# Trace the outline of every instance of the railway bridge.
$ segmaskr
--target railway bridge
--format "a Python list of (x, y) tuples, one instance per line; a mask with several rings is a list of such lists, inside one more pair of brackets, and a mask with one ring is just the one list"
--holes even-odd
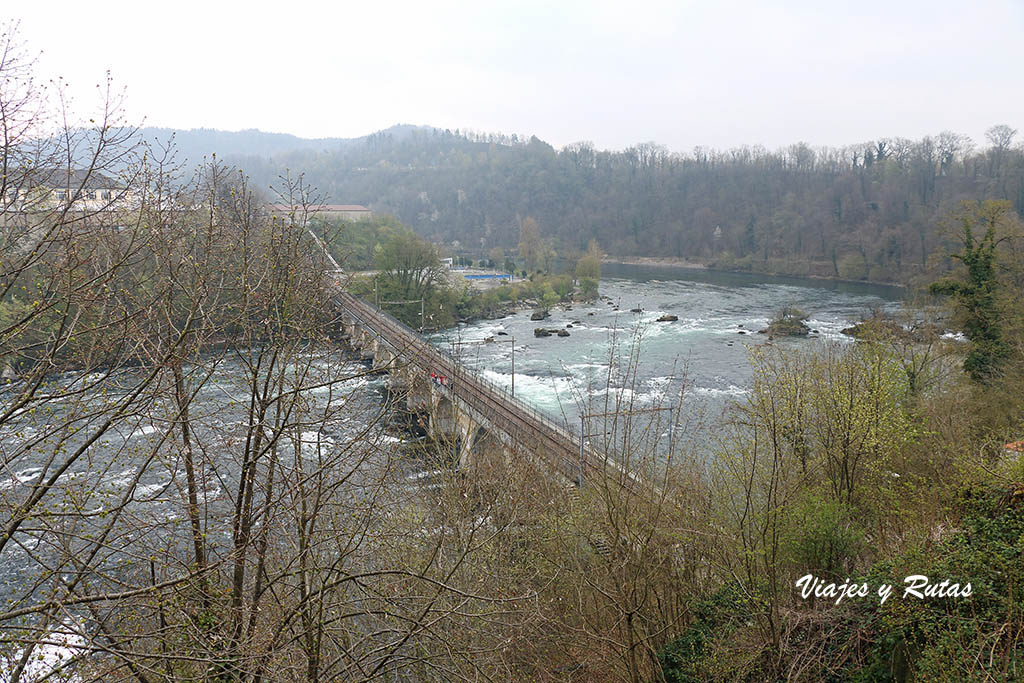
[(579, 484), (591, 477), (611, 475), (624, 486), (634, 483), (633, 477), (593, 450), (582, 440), (535, 409), (514, 398), (506, 389), (491, 382), (428, 342), (418, 333), (385, 312), (338, 287), (333, 295), (333, 301), (340, 313), (342, 331), (348, 342), (377, 368), (389, 372), (392, 389), (404, 394), (410, 411), (429, 415), (428, 432), (435, 437), (453, 440), (461, 466), (470, 465), (476, 445), (487, 439), (502, 445), (508, 451), (524, 450), (543, 458), (552, 469), (568, 481)]

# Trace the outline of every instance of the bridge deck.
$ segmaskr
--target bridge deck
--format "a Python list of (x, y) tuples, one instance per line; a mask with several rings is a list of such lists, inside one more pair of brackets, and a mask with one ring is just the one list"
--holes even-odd
[(338, 291), (335, 295), (335, 302), (343, 312), (374, 333), (408, 363), (412, 363), (427, 375), (433, 372), (451, 379), (450, 391), (453, 399), (486, 416), (492, 428), (501, 430), (515, 441), (534, 448), (557, 471), (571, 481), (577, 481), (582, 466), (584, 480), (600, 473), (604, 476), (613, 475), (619, 484), (629, 486), (635, 479), (586, 446), (581, 463), (580, 444), (567, 430), (536, 410), (511, 396), (507, 390), (491, 382), (423, 339), (420, 335), (388, 314), (346, 292)]

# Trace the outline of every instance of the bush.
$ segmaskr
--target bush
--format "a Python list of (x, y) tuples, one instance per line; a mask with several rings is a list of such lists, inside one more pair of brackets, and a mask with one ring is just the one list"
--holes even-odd
[(798, 336), (807, 335), (810, 331), (808, 326), (803, 322), (809, 317), (806, 313), (794, 307), (786, 306), (779, 313), (770, 323), (767, 329), (769, 334), (783, 336)]
[(545, 283), (542, 297), (541, 298), (541, 306), (546, 309), (550, 308), (559, 302), (561, 298), (558, 293), (555, 292), (550, 283)]
[(812, 569), (821, 576), (837, 577), (850, 568), (858, 552), (864, 536), (855, 521), (853, 511), (844, 503), (821, 491), (814, 491), (807, 494), (787, 511), (784, 526), (783, 551), (789, 561), (801, 571)]
[(868, 274), (868, 269), (860, 255), (851, 253), (844, 256), (837, 262), (837, 267), (840, 278), (852, 280), (861, 280), (867, 278)]
[[(1024, 625), (1024, 591), (1019, 590), (1024, 580), (1024, 487), (1017, 485), (1015, 491), (965, 491), (960, 498), (965, 510), (960, 529), (936, 546), (924, 543), (897, 558), (877, 565), (871, 572), (870, 582), (896, 582), (893, 596), (881, 607), (867, 603), (860, 605), (862, 622), (850, 624), (850, 639), (857, 633), (870, 636), (865, 659), (849, 671), (859, 680), (1020, 680)], [(972, 593), (969, 598), (901, 598), (904, 576), (920, 573), (937, 582), (947, 579), (953, 582), (971, 583)]]
[(552, 279), (552, 286), (555, 292), (557, 293), (561, 300), (566, 300), (570, 298), (573, 291), (573, 283), (572, 278), (566, 275), (560, 275), (562, 276), (557, 276)]
[(729, 662), (715, 661), (714, 646), (727, 640), (737, 627), (746, 624), (751, 618), (749, 607), (749, 596), (738, 586), (726, 585), (708, 598), (696, 601), (690, 608), (694, 620), (683, 634), (666, 645), (657, 657), (666, 683), (691, 683), (715, 679), (715, 674), (724, 673), (730, 670)]

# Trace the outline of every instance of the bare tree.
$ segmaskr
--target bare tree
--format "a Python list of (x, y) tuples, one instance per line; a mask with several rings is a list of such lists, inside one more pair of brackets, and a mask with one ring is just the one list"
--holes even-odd
[(990, 151), (994, 168), (992, 173), (997, 174), (1002, 170), (1005, 155), (1010, 148), (1013, 140), (1017, 132), (1017, 130), (1005, 124), (998, 124), (987, 129), (985, 134), (992, 147)]

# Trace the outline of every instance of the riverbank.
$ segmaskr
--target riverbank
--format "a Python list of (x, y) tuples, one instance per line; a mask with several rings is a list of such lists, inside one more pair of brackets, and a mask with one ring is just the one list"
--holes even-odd
[(893, 281), (843, 278), (832, 276), (811, 273), (799, 274), (772, 272), (764, 270), (741, 268), (728, 268), (672, 257), (607, 257), (602, 259), (602, 263), (620, 265), (690, 269), (711, 272), (748, 274), (772, 277), (814, 280), (847, 284), (855, 284), (897, 288), (905, 290), (911, 287), (905, 283)]
[(684, 259), (671, 257), (606, 257), (602, 259), (602, 263), (606, 263), (626, 265), (674, 267), (697, 269), (708, 269), (705, 264)]

